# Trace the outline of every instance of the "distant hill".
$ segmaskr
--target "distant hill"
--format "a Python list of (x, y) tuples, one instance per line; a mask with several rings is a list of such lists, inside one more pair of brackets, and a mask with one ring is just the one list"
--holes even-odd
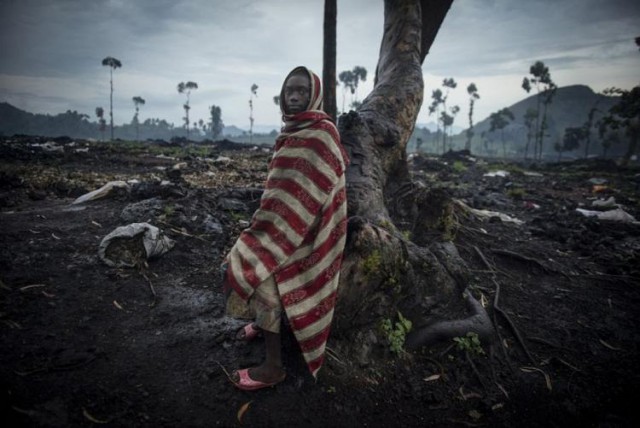
[[(562, 137), (566, 128), (582, 126), (586, 122), (590, 110), (595, 107), (599, 110), (596, 114), (594, 122), (606, 114), (611, 107), (617, 102), (618, 97), (610, 97), (595, 93), (590, 87), (583, 85), (574, 85), (558, 88), (547, 110), (548, 137), (545, 138), (545, 146), (551, 149), (553, 142)], [(528, 109), (536, 109), (537, 94), (534, 94), (508, 107), (514, 116), (514, 120), (505, 129), (505, 135), (516, 144), (524, 143), (526, 139), (526, 129), (523, 117)], [(484, 132), (489, 132), (491, 119), (487, 118), (474, 125), (474, 135), (479, 136)]]
[[(584, 85), (572, 85), (557, 89), (551, 104), (547, 108), (547, 128), (543, 147), (546, 158), (558, 156), (554, 149), (554, 143), (561, 141), (566, 128), (583, 126), (587, 120), (591, 108), (597, 108), (593, 123), (608, 113), (609, 109), (618, 102), (618, 97), (610, 97), (595, 93), (592, 89)], [(505, 149), (507, 156), (518, 158), (523, 155), (527, 137), (527, 130), (523, 117), (528, 109), (536, 110), (537, 98), (537, 93), (533, 93), (520, 101), (510, 106), (505, 106), (514, 114), (514, 119), (504, 130)], [(489, 132), (491, 119), (488, 117), (477, 122), (474, 127), (474, 136), (472, 142), (472, 153), (490, 156), (502, 156), (504, 152), (501, 143), (502, 131)], [(433, 127), (417, 124), (408, 146), (408, 151), (416, 150), (420, 139), (423, 151), (430, 153), (442, 153), (442, 136), (433, 131)], [(466, 129), (454, 130), (453, 137), (447, 144), (446, 150), (459, 150), (464, 148), (466, 140)], [(599, 154), (603, 152), (596, 131), (592, 130), (592, 142), (589, 149), (589, 154)], [(623, 144), (612, 146), (609, 154), (613, 154), (623, 149)], [(533, 153), (530, 146), (529, 154)]]
[[(94, 121), (89, 121), (89, 116), (73, 111), (54, 115), (44, 114), (34, 114), (20, 109), (6, 102), (0, 102), (0, 135), (9, 136), (19, 134), (52, 137), (68, 136), (74, 138), (97, 139), (110, 139), (110, 130), (108, 124), (104, 133), (100, 131), (98, 123)], [(127, 140), (161, 139), (168, 140), (174, 137), (186, 137), (186, 130), (181, 127), (175, 127), (163, 120), (150, 118), (139, 124), (138, 129), (131, 123), (114, 126), (114, 137)], [(261, 142), (268, 141), (272, 143), (279, 130), (279, 126), (263, 125), (255, 125), (254, 130), (254, 136), (253, 140)], [(248, 132), (242, 129), (232, 125), (224, 127), (222, 136), (236, 139), (240, 141), (248, 140)], [(196, 141), (202, 140), (207, 137), (201, 130), (191, 130), (189, 138)], [(264, 138), (260, 139), (260, 134), (264, 134)]]

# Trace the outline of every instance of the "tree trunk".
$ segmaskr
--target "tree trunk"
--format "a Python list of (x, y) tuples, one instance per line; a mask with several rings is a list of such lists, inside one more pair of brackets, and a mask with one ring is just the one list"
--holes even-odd
[(324, 111), (328, 114), (335, 120), (337, 116), (336, 91), (336, 33), (337, 11), (337, 0), (325, 0), (324, 11), (323, 73), (323, 99)]
[[(339, 121), (340, 135), (352, 162), (346, 171), (349, 220), (348, 237), (341, 275), (332, 348), (348, 357), (347, 361), (367, 364), (386, 353), (385, 338), (379, 327), (381, 320), (394, 320), (399, 312), (417, 326), (407, 339), (407, 346), (417, 347), (458, 335), (463, 331), (476, 331), (484, 337), (488, 335), (486, 313), (477, 310), (473, 297), (468, 294), (466, 299), (474, 314), (464, 321), (441, 321), (453, 317), (464, 317), (465, 309), (462, 294), (466, 286), (468, 275), (454, 245), (447, 241), (452, 205), (448, 195), (421, 187), (411, 182), (406, 156), (406, 148), (423, 100), (424, 85), (421, 66), (453, 0), (386, 0), (384, 30), (373, 90), (364, 100), (359, 109), (342, 115)], [(410, 242), (399, 230), (413, 234)]]
[(629, 143), (626, 151), (620, 163), (623, 166), (627, 166), (632, 156), (637, 153), (638, 146), (638, 142), (640, 138), (640, 118), (635, 118), (630, 120), (627, 128), (627, 133), (629, 137)]

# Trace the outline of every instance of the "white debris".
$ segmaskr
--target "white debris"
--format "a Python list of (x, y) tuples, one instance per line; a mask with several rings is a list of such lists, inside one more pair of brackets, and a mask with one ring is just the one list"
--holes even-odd
[(501, 221), (506, 222), (510, 222), (515, 224), (520, 225), (524, 223), (523, 221), (500, 212), (485, 210), (480, 210), (472, 208), (463, 202), (459, 200), (454, 200), (454, 202), (464, 209), (464, 210), (473, 214), (481, 219), (487, 219), (495, 217), (500, 218)]
[(79, 197), (71, 203), (74, 204), (78, 204), (97, 199), (102, 198), (106, 196), (111, 193), (114, 188), (125, 188), (129, 189), (129, 185), (123, 181), (111, 181), (106, 184), (100, 188), (91, 192), (85, 194)]
[(186, 168), (188, 164), (186, 163), (188, 162), (181, 162), (174, 165), (173, 165), (172, 169), (174, 170), (178, 170)]
[(617, 208), (613, 210), (603, 211), (594, 211), (577, 208), (576, 209), (577, 212), (587, 217), (595, 217), (601, 220), (605, 220), (626, 222), (635, 223), (637, 222), (635, 218), (620, 208)]
[(482, 175), (485, 177), (507, 177), (509, 174), (509, 172), (504, 170), (499, 170), (495, 171), (491, 171)]
[(605, 200), (599, 199), (593, 201), (592, 204), (593, 207), (603, 208), (610, 207), (619, 207), (619, 206), (616, 202), (614, 197), (612, 196)]
[(224, 156), (218, 156), (218, 158), (214, 160), (214, 163), (223, 163), (227, 164), (231, 162), (231, 158)]
[(64, 147), (62, 146), (57, 145), (55, 142), (51, 141), (47, 141), (47, 142), (40, 144), (32, 144), (29, 146), (34, 147), (40, 148), (43, 150), (47, 152), (55, 152), (64, 153)]
[(156, 227), (147, 223), (133, 223), (126, 226), (122, 226), (117, 228), (103, 238), (99, 245), (98, 254), (101, 260), (108, 265), (114, 267), (122, 267), (120, 266), (132, 267), (136, 265), (137, 260), (131, 260), (136, 254), (131, 254), (130, 250), (121, 246), (115, 246), (116, 250), (109, 251), (109, 247), (115, 243), (120, 243), (124, 240), (131, 240), (133, 244), (136, 239), (141, 239), (146, 255), (147, 259), (160, 256), (170, 250), (175, 245), (175, 241), (166, 236)]
[(524, 171), (524, 175), (526, 176), (535, 177), (543, 177), (543, 174), (537, 172), (529, 171)]

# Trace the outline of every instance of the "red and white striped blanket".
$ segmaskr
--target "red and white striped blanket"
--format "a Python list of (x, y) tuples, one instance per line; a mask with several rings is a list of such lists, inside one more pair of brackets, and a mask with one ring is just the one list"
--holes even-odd
[(227, 282), (243, 299), (248, 300), (259, 285), (270, 276), (274, 276), (282, 303), (291, 327), (311, 373), (315, 376), (322, 365), (335, 307), (339, 275), (346, 236), (347, 205), (344, 172), (349, 160), (341, 144), (338, 130), (329, 116), (318, 109), (321, 105), (322, 95), (319, 77), (309, 71), (312, 82), (310, 110), (293, 115), (284, 115), (285, 125), (277, 140), (260, 206), (253, 216), (250, 227), (243, 231), (228, 256)]

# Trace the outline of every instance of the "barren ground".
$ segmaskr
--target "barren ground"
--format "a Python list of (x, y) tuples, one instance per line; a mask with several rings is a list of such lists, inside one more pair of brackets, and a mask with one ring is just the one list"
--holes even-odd
[[(586, 218), (576, 208), (592, 209), (592, 201), (613, 196), (626, 212), (640, 219), (638, 169), (620, 169), (610, 162), (596, 161), (529, 167), (449, 159), (415, 160), (415, 173), (424, 183), (447, 183), (456, 197), (475, 208), (500, 212), (524, 221), (520, 224), (476, 217), (458, 210), (455, 242), (473, 274), (475, 294), (483, 297), (500, 334), (494, 343), (481, 345), (484, 353), (465, 352), (448, 342), (389, 362), (385, 367), (365, 367), (356, 374), (343, 371), (339, 362), (331, 358), (315, 383), (306, 372), (293, 341), (285, 335), (286, 381), (275, 388), (251, 393), (235, 390), (223, 372), (260, 362), (262, 343), (238, 344), (233, 337), (239, 324), (224, 317), (218, 274), (219, 261), (257, 205), (270, 153), (260, 150), (235, 150), (232, 143), (189, 149), (167, 145), (101, 144), (58, 140), (59, 152), (31, 146), (48, 140), (23, 137), (0, 142), (0, 404), (4, 426), (29, 427), (139, 426), (144, 427), (211, 426), (289, 427), (486, 426), (581, 426), (614, 427), (637, 426), (640, 378), (637, 367), (640, 354), (640, 224)], [(142, 220), (156, 225), (177, 242), (171, 251), (137, 268), (111, 268), (96, 255), (101, 239), (117, 227)], [(126, 190), (84, 204), (72, 205), (74, 199), (113, 180), (139, 179)], [(509, 177), (484, 177), (488, 170), (509, 169)], [(185, 161), (178, 173), (171, 167)], [(174, 184), (160, 186), (166, 178)]]

